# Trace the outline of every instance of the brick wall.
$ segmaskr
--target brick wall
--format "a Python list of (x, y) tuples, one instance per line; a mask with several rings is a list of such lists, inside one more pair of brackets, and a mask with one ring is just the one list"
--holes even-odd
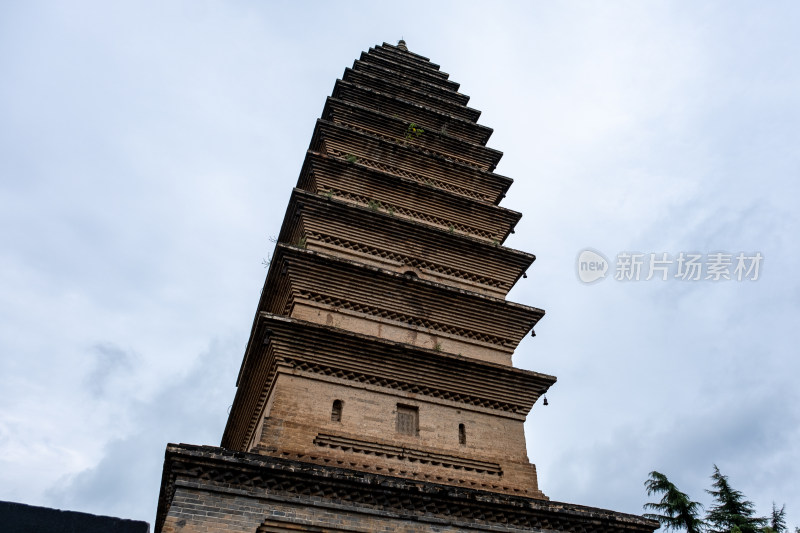
[[(277, 379), (265, 415), (256, 431), (255, 450), (290, 458), (444, 483), (544, 497), (538, 490), (535, 467), (529, 464), (525, 447), (523, 418), (519, 416), (503, 417), (489, 409), (474, 408), (450, 401), (433, 402), (426, 396), (400, 392), (391, 395), (387, 389), (358, 387), (344, 380), (321, 379), (314, 375), (281, 373)], [(417, 407), (419, 411), (419, 432), (416, 436), (399, 433), (396, 428), (397, 404)], [(378, 446), (333, 447), (323, 446), (316, 440), (319, 435), (331, 435)], [(419, 454), (405, 454), (405, 458), (392, 454), (381, 454), (381, 445), (390, 448), (408, 448), (424, 454), (432, 454), (431, 461), (419, 460)], [(330, 420), (334, 400), (342, 400), (343, 408), (340, 422)], [(495, 470), (473, 465), (469, 461), (493, 463), (498, 467), (499, 475), (490, 475)], [(465, 425), (466, 445), (459, 442), (459, 424)], [(453, 456), (454, 462), (438, 455)]]
[(450, 525), (443, 520), (432, 517), (421, 520), (419, 516), (414, 516), (368, 509), (357, 509), (346, 501), (324, 501), (319, 498), (297, 499), (283, 498), (279, 495), (265, 495), (261, 498), (232, 493), (210, 491), (201, 484), (193, 483), (176, 489), (171, 509), (161, 533), (259, 533), (307, 531), (332, 533), (349, 532), (398, 532), (407, 533), (430, 532), (452, 533), (471, 531), (520, 531), (503, 527), (482, 528), (475, 524), (462, 526)]

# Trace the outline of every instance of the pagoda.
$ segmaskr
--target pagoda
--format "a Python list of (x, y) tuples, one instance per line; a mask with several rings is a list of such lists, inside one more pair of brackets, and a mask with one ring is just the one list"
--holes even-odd
[(400, 43), (371, 47), (338, 79), (317, 123), (273, 253), (237, 381), (237, 390), (220, 447), (168, 444), (155, 531), (460, 531), (464, 530), (651, 531), (658, 525), (640, 517), (549, 501), (539, 487), (535, 467), (527, 457), (523, 425), (529, 411), (557, 378), (512, 367), (512, 353), (545, 313), (540, 309), (507, 301), (505, 295), (532, 265), (535, 256), (502, 246), (522, 215), (499, 206), (513, 180), (493, 172), (503, 153), (485, 146), (493, 130), (476, 123), (481, 112), (466, 106), (469, 99), (439, 66)]

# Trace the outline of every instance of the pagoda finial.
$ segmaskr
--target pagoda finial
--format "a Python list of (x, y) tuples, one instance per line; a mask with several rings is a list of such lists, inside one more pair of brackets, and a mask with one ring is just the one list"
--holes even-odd
[(400, 49), (404, 51), (408, 51), (405, 40), (401, 39), (399, 39), (397, 47)]

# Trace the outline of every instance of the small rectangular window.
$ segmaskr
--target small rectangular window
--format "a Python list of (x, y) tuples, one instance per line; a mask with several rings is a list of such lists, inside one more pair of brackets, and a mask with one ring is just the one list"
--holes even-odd
[(343, 406), (342, 401), (337, 399), (333, 402), (331, 414), (331, 421), (336, 422), (341, 422), (342, 416), (342, 410)]
[(396, 431), (402, 434), (416, 436), (418, 435), (418, 408), (416, 407), (406, 406), (398, 404), (397, 408)]

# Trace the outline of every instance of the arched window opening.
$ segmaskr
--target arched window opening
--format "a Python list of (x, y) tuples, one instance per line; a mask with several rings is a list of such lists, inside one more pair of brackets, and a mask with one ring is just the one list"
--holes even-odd
[(459, 434), (459, 444), (462, 445), (466, 445), (466, 433), (465, 426), (462, 422), (462, 424), (459, 424), (458, 430)]
[(341, 422), (342, 414), (342, 410), (343, 406), (342, 401), (337, 399), (333, 402), (331, 414), (331, 421), (336, 422)]

